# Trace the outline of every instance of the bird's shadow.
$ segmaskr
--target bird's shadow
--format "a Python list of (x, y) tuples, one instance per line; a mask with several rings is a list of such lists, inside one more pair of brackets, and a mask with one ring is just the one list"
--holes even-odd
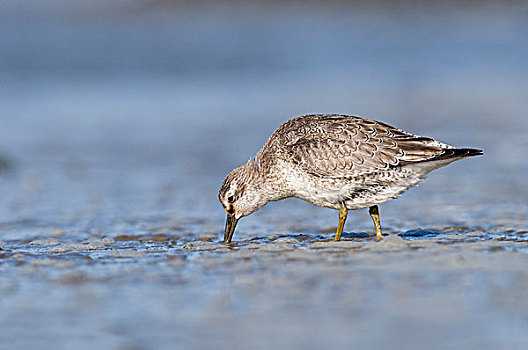
[(374, 234), (370, 234), (366, 232), (343, 232), (341, 237), (343, 238), (352, 239), (358, 239), (373, 238), (377, 236)]
[[(252, 237), (247, 240), (249, 242), (270, 242), (279, 239), (294, 239), (300, 242), (309, 242), (333, 240), (334, 236), (333, 234), (329, 236), (323, 233), (321, 234), (305, 234), (307, 233), (295, 234), (279, 234), (273, 237), (263, 236), (258, 236)], [(442, 234), (442, 233), (426, 229), (418, 228), (399, 233), (396, 235), (405, 239), (419, 239), (435, 237)], [(343, 232), (341, 237), (342, 239), (355, 240), (372, 239), (376, 238), (376, 233), (360, 232)], [(384, 238), (394, 234), (383, 233)]]
[(414, 229), (406, 231), (402, 233), (398, 234), (398, 236), (407, 239), (415, 239), (428, 238), (435, 237), (442, 234), (442, 233), (430, 230), (419, 228), (418, 229)]
[[(414, 229), (406, 231), (402, 233), (396, 235), (400, 237), (406, 239), (413, 239), (430, 238), (435, 237), (443, 233), (425, 229), (419, 228), (418, 229)], [(376, 237), (375, 233), (370, 234), (366, 232), (343, 232), (342, 238), (355, 239), (367, 239)], [(383, 233), (383, 236), (388, 236), (391, 234)]]

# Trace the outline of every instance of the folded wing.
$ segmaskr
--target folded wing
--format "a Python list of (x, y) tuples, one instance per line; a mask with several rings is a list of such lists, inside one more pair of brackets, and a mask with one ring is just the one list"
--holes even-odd
[(423, 162), (481, 154), (479, 150), (463, 149), (456, 149), (449, 145), (441, 143), (430, 138), (411, 134), (383, 123), (351, 116), (331, 115), (315, 115), (307, 117), (294, 119), (277, 130), (278, 137), (282, 138), (282, 151), (287, 155), (288, 159), (299, 166), (305, 171), (319, 177), (342, 178), (378, 172), (394, 167)]

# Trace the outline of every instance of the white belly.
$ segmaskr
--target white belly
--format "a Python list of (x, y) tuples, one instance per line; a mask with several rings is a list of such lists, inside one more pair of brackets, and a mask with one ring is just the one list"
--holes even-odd
[(305, 173), (298, 173), (292, 172), (288, 178), (289, 186), (292, 190), (293, 196), (304, 200), (315, 205), (335, 209), (339, 209), (340, 204), (344, 203), (349, 210), (361, 209), (382, 203), (398, 197), (409, 188), (418, 184), (431, 169), (424, 169), (421, 171), (415, 168), (399, 167), (381, 173), (368, 175), (352, 179), (337, 179), (316, 177)]

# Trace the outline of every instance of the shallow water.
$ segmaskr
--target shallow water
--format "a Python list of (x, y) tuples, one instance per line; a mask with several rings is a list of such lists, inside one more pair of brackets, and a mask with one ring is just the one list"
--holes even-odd
[[(410, 5), (302, 6), (293, 3), (270, 6), (136, 7), (127, 2), (78, 8), (57, 2), (35, 10), (39, 3), (0, 4), (0, 73), (0, 309), (0, 339), (10, 347), (89, 348), (307, 348), (394, 347), (417, 348), (523, 348), (528, 340), (528, 223), (528, 168), (525, 161), (528, 97), (528, 30), (525, 7), (416, 8)], [(366, 210), (350, 212), (342, 242), (332, 242), (338, 213), (293, 199), (270, 204), (239, 223), (232, 246), (220, 243), (225, 216), (215, 196), (225, 173), (254, 155), (277, 125), (295, 115), (323, 112), (367, 115), (402, 128), (459, 146), (483, 148), (485, 156), (457, 162), (430, 175), (425, 183), (379, 208), (386, 238), (380, 243), (369, 238), (373, 227)]]

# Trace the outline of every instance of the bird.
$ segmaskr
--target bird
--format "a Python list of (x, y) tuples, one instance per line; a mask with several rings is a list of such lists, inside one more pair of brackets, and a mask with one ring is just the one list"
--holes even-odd
[(382, 122), (356, 116), (335, 114), (311, 114), (293, 118), (280, 125), (272, 134), (257, 154), (246, 163), (232, 170), (226, 177), (219, 190), (218, 197), (227, 215), (224, 233), (224, 243), (230, 243), (239, 219), (249, 215), (269, 202), (291, 197), (295, 197), (321, 207), (339, 210), (339, 218), (334, 241), (340, 241), (349, 210), (368, 208), (376, 233), (376, 241), (383, 238), (380, 221), (378, 205), (399, 196), (408, 189), (420, 183), (429, 172), (457, 160), (483, 154), (482, 149), (458, 148), (435, 140), (429, 137), (419, 136), (394, 127)]

